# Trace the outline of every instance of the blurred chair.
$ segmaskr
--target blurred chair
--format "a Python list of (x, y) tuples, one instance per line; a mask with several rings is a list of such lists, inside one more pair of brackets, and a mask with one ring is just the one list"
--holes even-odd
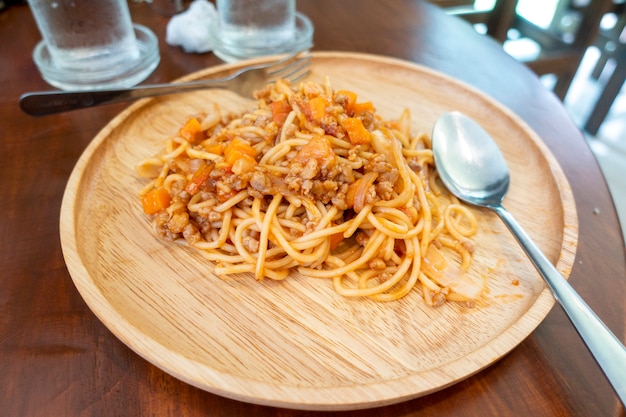
[(514, 56), (539, 75), (553, 74), (556, 78), (553, 92), (563, 101), (586, 50), (595, 40), (602, 16), (610, 10), (613, 4), (613, 0), (559, 0), (550, 24), (540, 25), (529, 20), (518, 13), (518, 4), (522, 0), (496, 0), (492, 10), (476, 10), (473, 1), (465, 2), (471, 4), (450, 6), (445, 0), (429, 0), (429, 2), (444, 7), (448, 13), (457, 15), (473, 24), (483, 23), (487, 27), (486, 33), (504, 44), (528, 40), (537, 46), (537, 52), (528, 56)]
[(481, 25), (486, 28), (485, 33), (502, 43), (507, 39), (507, 33), (513, 22), (515, 17), (515, 9), (519, 0), (496, 0), (492, 9), (484, 9), (476, 8), (476, 0), (427, 0), (428, 2), (436, 5), (444, 9), (447, 13), (458, 16), (463, 19), (474, 25)]
[[(626, 17), (625, 2), (615, 2), (611, 14), (606, 16), (612, 19), (614, 23), (605, 28), (601, 26), (598, 36), (594, 44), (600, 50), (600, 56), (591, 74), (592, 78), (599, 80), (605, 70), (613, 70), (605, 84), (583, 128), (590, 134), (595, 135), (606, 117), (612, 105), (622, 88), (626, 75)], [(613, 66), (607, 65), (613, 60)]]

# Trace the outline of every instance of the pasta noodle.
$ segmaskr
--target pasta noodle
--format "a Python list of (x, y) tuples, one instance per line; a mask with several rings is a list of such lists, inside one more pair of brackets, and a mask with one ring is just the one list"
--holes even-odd
[(140, 193), (144, 210), (149, 215), (157, 235), (164, 239), (183, 242), (200, 251), (213, 263), (218, 276), (248, 273), (258, 279), (283, 280), (295, 271), (306, 277), (328, 279), (338, 293), (347, 297), (367, 297), (380, 301), (396, 300), (416, 289), (428, 305), (439, 305), (450, 299), (472, 305), (484, 290), (484, 283), (467, 272), (471, 265), (477, 221), (472, 212), (439, 186), (428, 135), (411, 135), (409, 111), (405, 110), (396, 121), (383, 120), (370, 102), (360, 102), (351, 90), (334, 91), (328, 79), (323, 83), (304, 82), (294, 87), (282, 79), (257, 93), (257, 108), (240, 115), (226, 115), (216, 103), (206, 113), (192, 117), (173, 135), (166, 139), (161, 152), (139, 163), (136, 168), (139, 175), (150, 180)]

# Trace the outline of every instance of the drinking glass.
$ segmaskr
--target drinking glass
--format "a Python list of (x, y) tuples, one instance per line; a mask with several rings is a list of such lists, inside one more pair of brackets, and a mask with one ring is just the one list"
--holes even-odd
[(304, 37), (306, 42), (310, 42), (313, 27), (305, 16), (296, 13), (295, 0), (217, 0), (218, 21), (215, 27), (215, 38), (216, 42), (215, 53), (223, 59), (229, 61), (286, 52), (300, 47)]
[[(126, 0), (28, 0), (34, 17), (43, 39), (42, 43), (35, 49), (34, 58), (45, 79), (55, 86), (72, 88), (83, 85), (87, 88), (104, 84), (109, 87), (112, 83), (118, 85), (138, 83), (137, 78), (145, 78), (156, 66), (154, 62), (158, 63), (158, 49), (155, 36), (144, 27), (137, 28), (133, 25)], [(156, 47), (156, 59), (154, 52)]]

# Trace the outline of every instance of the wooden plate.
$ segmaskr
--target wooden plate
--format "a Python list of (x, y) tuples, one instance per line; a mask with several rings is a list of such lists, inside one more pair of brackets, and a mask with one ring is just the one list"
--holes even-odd
[[(180, 379), (208, 391), (242, 401), (290, 408), (328, 410), (367, 408), (397, 402), (434, 392), (461, 380), (494, 363), (521, 342), (542, 321), (555, 302), (517, 243), (494, 214), (476, 209), (480, 228), (472, 273), (488, 277), (490, 292), (475, 309), (452, 303), (439, 308), (426, 307), (417, 291), (398, 301), (387, 303), (343, 298), (335, 293), (330, 282), (294, 275), (283, 282), (257, 281), (247, 275), (224, 281), (213, 274), (213, 266), (191, 249), (156, 239), (136, 195), (145, 182), (134, 174), (134, 165), (159, 150), (164, 137), (174, 132), (189, 115), (208, 108), (214, 101), (232, 111), (245, 109), (254, 104), (229, 92), (213, 90), (139, 101), (115, 118), (96, 137), (79, 160), (68, 183), (61, 210), (61, 241), (67, 265), (78, 290), (95, 314), (123, 342), (153, 364)], [(355, 90), (363, 100), (372, 100), (384, 118), (397, 118), (405, 107), (411, 110), (414, 130), (430, 132), (436, 117), (446, 110), (461, 110), (476, 119), (495, 137), (510, 166), (512, 181), (505, 205), (565, 276), (569, 276), (576, 250), (578, 224), (572, 192), (559, 165), (537, 135), (507, 109), (472, 88), (433, 71), (411, 63), (377, 56), (329, 52), (314, 54), (311, 79), (321, 81), (328, 75), (334, 87)], [(238, 64), (207, 69), (184, 79), (204, 78), (242, 66)]]

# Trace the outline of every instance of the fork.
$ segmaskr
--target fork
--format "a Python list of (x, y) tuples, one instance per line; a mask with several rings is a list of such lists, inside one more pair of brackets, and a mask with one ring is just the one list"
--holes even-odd
[(281, 78), (292, 82), (296, 82), (306, 77), (310, 72), (310, 55), (304, 54), (307, 50), (300, 50), (277, 61), (246, 67), (224, 78), (200, 80), (187, 82), (146, 85), (128, 88), (72, 91), (47, 91), (26, 93), (21, 96), (19, 103), (21, 108), (25, 113), (35, 116), (41, 116), (137, 99), (211, 88), (218, 88), (227, 89), (245, 97), (252, 97), (255, 91)]

